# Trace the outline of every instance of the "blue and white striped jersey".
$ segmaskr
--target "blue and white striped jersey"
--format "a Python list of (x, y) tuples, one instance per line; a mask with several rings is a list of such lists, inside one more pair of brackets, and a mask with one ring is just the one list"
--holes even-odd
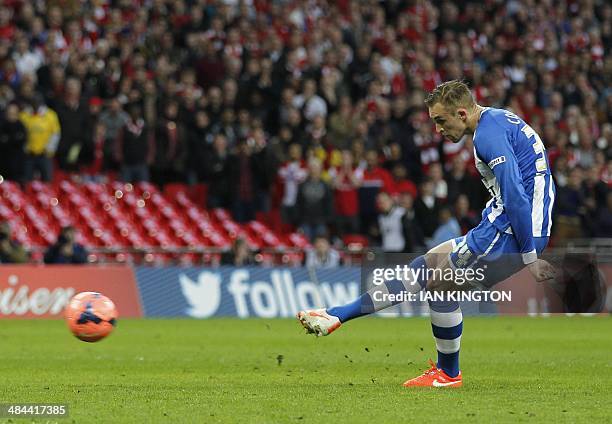
[(516, 237), (525, 263), (532, 262), (536, 254), (533, 237), (541, 237), (550, 236), (555, 189), (545, 148), (539, 136), (533, 129), (514, 113), (502, 109), (484, 108), (473, 137), (476, 166), (482, 177), (482, 181), (491, 194), (492, 199), (488, 201), (481, 217), (488, 220), (501, 232), (511, 233)]

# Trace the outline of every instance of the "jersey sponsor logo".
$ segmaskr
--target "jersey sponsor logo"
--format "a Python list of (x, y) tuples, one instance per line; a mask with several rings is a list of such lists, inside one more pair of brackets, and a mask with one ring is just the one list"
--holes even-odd
[(488, 163), (489, 168), (493, 169), (496, 165), (506, 162), (506, 158), (505, 155), (500, 156), (492, 160)]

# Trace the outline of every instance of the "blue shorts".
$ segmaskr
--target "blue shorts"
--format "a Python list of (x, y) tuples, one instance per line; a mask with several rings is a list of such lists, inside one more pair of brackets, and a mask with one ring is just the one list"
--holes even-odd
[[(516, 273), (525, 267), (517, 240), (513, 234), (499, 231), (495, 226), (485, 219), (479, 225), (472, 229), (465, 235), (452, 240), (453, 249), (449, 256), (452, 265), (455, 269), (464, 268), (481, 269), (485, 276), (482, 283), (473, 283), (474, 286), (489, 288)], [(534, 237), (535, 248), (539, 257), (548, 244), (549, 237)]]

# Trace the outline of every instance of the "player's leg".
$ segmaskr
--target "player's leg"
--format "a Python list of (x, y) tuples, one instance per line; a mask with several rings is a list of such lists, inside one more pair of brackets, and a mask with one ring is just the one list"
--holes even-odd
[[(422, 375), (405, 382), (403, 386), (450, 387), (460, 387), (462, 383), (462, 378), (459, 366), (460, 345), (463, 327), (463, 315), (458, 302), (453, 300), (429, 300), (431, 324), (437, 352), (437, 362)], [(462, 290), (470, 288), (452, 279), (448, 280), (444, 276), (456, 274), (444, 271), (477, 266), (478, 260), (485, 258), (500, 245), (500, 239), (505, 240), (488, 221), (483, 221), (480, 225), (469, 231), (467, 235), (453, 240), (450, 245), (446, 244), (440, 247), (437, 251), (438, 255), (437, 262), (441, 272), (433, 274), (427, 285), (427, 289), (431, 291), (441, 291)]]
[[(339, 318), (342, 323), (362, 316), (371, 314), (385, 309), (402, 302), (389, 301), (389, 294), (399, 294), (403, 291), (412, 292), (418, 292), (425, 286), (426, 282), (421, 278), (424, 273), (420, 272), (415, 282), (394, 280), (386, 281), (383, 284), (374, 286), (354, 301), (345, 305), (333, 307), (328, 309), (328, 313)], [(415, 271), (420, 269), (424, 270), (431, 266), (436, 266), (427, 260), (427, 255), (421, 255), (413, 260), (408, 266)]]
[(446, 257), (452, 248), (452, 243), (449, 241), (434, 248), (424, 255), (419, 256), (411, 262), (409, 266), (413, 271), (414, 281), (406, 281), (392, 280), (373, 287), (353, 301), (347, 304), (326, 309), (300, 311), (296, 316), (309, 333), (313, 333), (319, 336), (330, 334), (343, 323), (362, 316), (371, 314), (401, 303), (401, 301), (390, 301), (389, 294), (397, 295), (403, 292), (415, 293), (421, 291), (427, 283), (424, 278), (429, 274), (428, 269), (435, 269), (438, 265), (437, 260)]
[[(449, 269), (483, 267), (491, 272), (483, 272), (487, 279), (479, 285), (489, 288), (519, 271), (524, 267), (516, 240), (512, 235), (499, 232), (485, 221), (469, 232), (466, 236), (453, 240), (452, 249), (448, 254), (445, 249), (439, 249), (438, 269)], [(421, 376), (406, 382), (405, 386), (430, 386), (434, 385), (459, 387), (461, 379), (459, 364), (460, 343), (463, 329), (462, 311), (457, 301), (442, 300), (444, 301), (429, 301), (432, 330), (436, 345), (438, 359), (436, 365)], [(447, 281), (434, 278), (427, 283), (427, 290), (459, 290), (467, 288)], [(535, 242), (538, 255), (543, 251), (547, 243), (547, 238), (536, 238)]]
[[(384, 301), (375, 301), (376, 293), (380, 296), (384, 294), (398, 294), (403, 291), (420, 291), (425, 285), (426, 281), (417, 281), (413, 283), (395, 281), (387, 281), (381, 285), (373, 287), (353, 301), (347, 304), (326, 309), (307, 310), (298, 312), (297, 318), (308, 333), (312, 333), (318, 336), (325, 336), (330, 334), (344, 323), (352, 319), (371, 314), (399, 303), (387, 301), (388, 296), (383, 296)], [(425, 260), (425, 256), (421, 255), (409, 264), (412, 269), (426, 268), (427, 264)]]
[[(463, 316), (458, 301), (438, 300), (429, 300), (431, 327), (436, 346), (437, 354), (436, 367), (444, 371), (448, 377), (454, 378), (459, 375), (459, 358), (460, 344), (463, 327)], [(444, 243), (431, 251), (437, 256), (438, 269), (444, 271), (452, 267), (451, 262), (453, 257), (463, 253), (467, 247), (467, 235), (460, 238)], [(433, 275), (427, 286), (428, 291), (446, 291), (460, 289), (451, 281), (446, 281), (440, 277), (444, 272)]]

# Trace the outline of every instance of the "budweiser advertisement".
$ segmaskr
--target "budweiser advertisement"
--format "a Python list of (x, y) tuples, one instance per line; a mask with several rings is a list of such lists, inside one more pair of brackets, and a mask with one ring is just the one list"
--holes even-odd
[(65, 266), (57, 265), (47, 266), (11, 265), (1, 265), (0, 270), (0, 318), (60, 318), (65, 307), (72, 296), (77, 293), (84, 291), (93, 291), (100, 292), (112, 299), (116, 306), (121, 317), (142, 317), (142, 312), (135, 278), (132, 268), (125, 266)]

